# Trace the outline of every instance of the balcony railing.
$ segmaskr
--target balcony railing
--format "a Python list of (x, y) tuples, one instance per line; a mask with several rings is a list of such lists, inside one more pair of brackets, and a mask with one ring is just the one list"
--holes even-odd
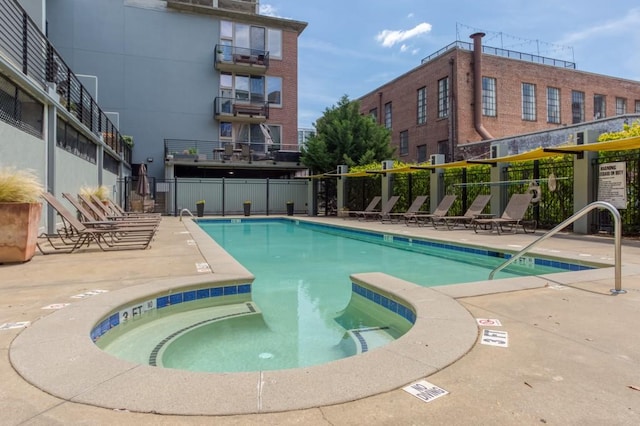
[(300, 159), (300, 152), (297, 143), (275, 143), (269, 144), (262, 141), (246, 141), (242, 142), (224, 141), (185, 140), (179, 139), (165, 139), (165, 161), (182, 162), (237, 163), (248, 163), (264, 161), (299, 163)]
[(214, 118), (223, 121), (239, 121), (257, 123), (266, 121), (269, 117), (269, 103), (262, 101), (254, 101), (224, 97), (217, 97), (214, 102)]
[(258, 7), (259, 1), (255, 0), (168, 0), (167, 2), (168, 6), (179, 9), (192, 8), (199, 9), (197, 8), (208, 9), (221, 9), (238, 12), (254, 14), (258, 13)]
[(215, 68), (220, 71), (227, 71), (231, 72), (238, 71), (249, 72), (255, 74), (265, 74), (269, 66), (269, 51), (218, 44), (215, 48), (214, 60)]
[(118, 154), (122, 155), (124, 161), (130, 164), (131, 158), (131, 148), (126, 144), (118, 131), (76, 76), (66, 64), (60, 55), (19, 4), (14, 0), (2, 0), (0, 6), (0, 56), (12, 64), (14, 68), (29, 78), (33, 83), (45, 91), (55, 88), (55, 94), (50, 92), (54, 96), (58, 96), (59, 103), (86, 128), (98, 138), (105, 132), (113, 136), (103, 141)]

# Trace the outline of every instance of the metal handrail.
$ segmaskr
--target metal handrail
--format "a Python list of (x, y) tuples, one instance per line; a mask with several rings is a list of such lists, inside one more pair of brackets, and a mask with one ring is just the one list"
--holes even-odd
[(497, 267), (490, 273), (489, 280), (493, 279), (495, 274), (509, 265), (529, 251), (541, 242), (554, 235), (565, 227), (579, 219), (595, 208), (603, 208), (610, 211), (614, 219), (614, 242), (615, 260), (614, 271), (615, 289), (611, 289), (611, 293), (616, 294), (623, 294), (627, 291), (621, 289), (621, 217), (619, 211), (610, 203), (602, 201), (596, 201), (586, 206), (527, 246)]
[(182, 216), (185, 212), (189, 214), (192, 218), (196, 218), (195, 217), (189, 209), (185, 208), (182, 208), (179, 214), (179, 220), (181, 223), (182, 219)]

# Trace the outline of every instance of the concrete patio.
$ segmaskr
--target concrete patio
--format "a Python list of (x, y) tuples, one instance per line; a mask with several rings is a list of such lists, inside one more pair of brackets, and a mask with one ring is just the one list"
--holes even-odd
[[(533, 277), (432, 288), (441, 298), (467, 310), (472, 318), (498, 318), (502, 324), (497, 330), (509, 332), (508, 348), (480, 344), (479, 339), (462, 356), (435, 372), (425, 371), (423, 378), (450, 393), (427, 404), (399, 388), (352, 401), (299, 410), (268, 413), (220, 416), (164, 415), (101, 407), (74, 402), (81, 394), (62, 399), (45, 392), (24, 379), (10, 363), (14, 356), (12, 343), (25, 328), (0, 329), (0, 348), (3, 356), (0, 365), (0, 408), (3, 414), (2, 424), (172, 424), (218, 424), (222, 425), (275, 424), (351, 425), (368, 424), (527, 424), (640, 425), (640, 343), (637, 327), (640, 316), (640, 246), (634, 241), (624, 241), (622, 253), (622, 287), (628, 293), (612, 297), (609, 291), (614, 285), (613, 268), (556, 274), (551, 278)], [(231, 273), (237, 265), (210, 254), (212, 248), (191, 222), (165, 216), (151, 249), (142, 251), (103, 252), (86, 250), (71, 254), (37, 256), (26, 264), (0, 265), (0, 324), (30, 322), (32, 327), (56, 311), (44, 306), (69, 303), (80, 309), (91, 301), (71, 297), (98, 289), (108, 291), (109, 296), (125, 294), (132, 287), (156, 281), (196, 279)], [(389, 233), (441, 239), (464, 244), (480, 244), (500, 250), (515, 250), (532, 242), (536, 235), (475, 233), (466, 229), (449, 231), (333, 218), (301, 218), (302, 219), (378, 230)], [(547, 240), (535, 251), (541, 255), (583, 260), (595, 263), (612, 264), (614, 251), (612, 239), (607, 237), (562, 235)], [(154, 388), (163, 384), (143, 376), (130, 387), (139, 388), (139, 400), (154, 399)], [(70, 384), (81, 379), (77, 371), (51, 371)], [(441, 321), (435, 328), (440, 335), (455, 341), (451, 328)], [(321, 381), (309, 380), (306, 384), (310, 391), (326, 391)], [(198, 264), (209, 263), (213, 272), (198, 272)], [(194, 395), (181, 395), (186, 399), (199, 395), (194, 385)], [(215, 405), (223, 402), (213, 398), (207, 403)], [(51, 343), (60, 337), (51, 332)], [(37, 356), (31, 361), (36, 369)]]

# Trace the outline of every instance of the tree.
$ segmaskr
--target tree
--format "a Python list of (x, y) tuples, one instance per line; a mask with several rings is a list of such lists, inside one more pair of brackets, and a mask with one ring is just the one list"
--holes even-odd
[(390, 144), (390, 132), (385, 128), (377, 124), (371, 116), (360, 114), (360, 103), (356, 101), (350, 101), (345, 94), (335, 106), (326, 109), (323, 116), (315, 123), (316, 132), (302, 149), (301, 162), (315, 173), (321, 173), (334, 170), (341, 164), (345, 164), (350, 167), (391, 159), (394, 151)]

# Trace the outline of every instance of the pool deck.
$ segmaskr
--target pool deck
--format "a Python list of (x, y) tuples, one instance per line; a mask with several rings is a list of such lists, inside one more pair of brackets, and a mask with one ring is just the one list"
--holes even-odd
[[(371, 370), (334, 372), (345, 377), (356, 375), (343, 386), (355, 395), (350, 402), (335, 402), (331, 368), (322, 370), (326, 380), (292, 374), (292, 384), (280, 383), (284, 401), (277, 402), (278, 412), (237, 415), (168, 415), (134, 412), (126, 409), (98, 407), (88, 396), (99, 395), (96, 385), (87, 379), (111, 371), (112, 365), (83, 363), (84, 369), (68, 371), (63, 366), (87, 355), (81, 347), (75, 354), (65, 335), (93, 324), (73, 324), (72, 312), (82, 313), (104, 300), (123, 301), (157, 282), (164, 286), (173, 281), (189, 282), (205, 279), (233, 279), (248, 272), (224, 256), (210, 256), (217, 247), (199, 237), (191, 222), (165, 216), (150, 250), (105, 252), (84, 250), (74, 254), (38, 255), (25, 264), (0, 265), (0, 324), (29, 321), (30, 327), (0, 330), (0, 403), (0, 424), (205, 424), (228, 425), (265, 424), (345, 425), (376, 424), (523, 424), (640, 425), (640, 243), (625, 239), (622, 251), (622, 287), (628, 293), (614, 296), (608, 291), (615, 286), (613, 268), (433, 288), (426, 297), (443, 309), (436, 314), (423, 314), (421, 321), (432, 323), (429, 338), (454, 348), (437, 362), (424, 361), (423, 353), (430, 353), (421, 336), (409, 335), (411, 342), (397, 341), (385, 356), (411, 357), (402, 351), (413, 350), (417, 367), (423, 361), (438, 368), (424, 368), (423, 378), (450, 393), (427, 404), (401, 389), (408, 381), (369, 397), (359, 397), (370, 392), (353, 386), (353, 381), (367, 380), (367, 373), (382, 382), (386, 372)], [(535, 235), (475, 233), (470, 229), (447, 230), (333, 218), (299, 218), (348, 226), (513, 251), (533, 241)], [(607, 237), (559, 235), (544, 242), (534, 251), (541, 256), (556, 256), (596, 263), (613, 264), (613, 240)], [(168, 382), (143, 369), (135, 381), (109, 376), (102, 381), (114, 383), (102, 399), (118, 401), (118, 388), (139, 388), (132, 406), (157, 403)], [(241, 395), (227, 394), (227, 399), (208, 392), (204, 398), (198, 378), (188, 377), (178, 396), (163, 403), (183, 407), (194, 404), (234, 406), (234, 397), (241, 401)], [(508, 332), (508, 348), (480, 344), (480, 331), (487, 329)], [(471, 345), (455, 331), (468, 334), (469, 320), (476, 318), (499, 319), (502, 327), (475, 326)], [(327, 394), (327, 403), (312, 408), (296, 409), (309, 394)], [(39, 348), (25, 346), (26, 339), (44, 331), (48, 334)], [(39, 383), (69, 392), (59, 398), (41, 389)], [(447, 321), (447, 311), (467, 317), (463, 325)], [(305, 394), (286, 394), (302, 385), (308, 390)], [(64, 303), (71, 304), (59, 310), (41, 308)], [(379, 357), (384, 351), (382, 347), (366, 355)], [(90, 296), (85, 293), (99, 289), (109, 292)], [(404, 286), (388, 278), (389, 286)], [(202, 270), (202, 263), (209, 263), (211, 270)], [(84, 294), (84, 299), (71, 297)]]

